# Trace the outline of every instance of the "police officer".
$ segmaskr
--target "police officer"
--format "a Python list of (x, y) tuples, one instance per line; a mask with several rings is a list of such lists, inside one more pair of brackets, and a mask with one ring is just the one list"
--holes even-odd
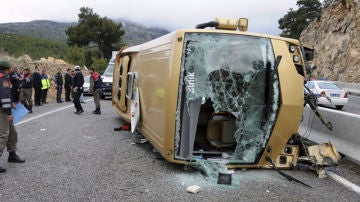
[(80, 66), (75, 66), (75, 68), (74, 68), (76, 72), (74, 78), (73, 83), (74, 101), (74, 105), (76, 109), (76, 114), (80, 114), (80, 113), (84, 112), (84, 111), (81, 105), (80, 100), (80, 96), (82, 95), (83, 91), (84, 78), (82, 73), (80, 70)]
[(70, 102), (72, 101), (70, 97), (72, 85), (73, 83), (73, 79), (70, 72), (71, 72), (71, 69), (69, 68), (68, 67), (67, 72), (64, 77), (65, 83), (64, 82), (65, 96), (65, 100), (66, 102)]
[[(16, 154), (17, 134), (14, 126), (12, 113), (11, 112), (12, 103), (11, 98), (11, 84), (8, 75), (9, 71), (11, 67), (10, 63), (6, 61), (0, 61), (0, 156), (2, 155), (6, 146), (9, 153), (8, 162), (18, 163), (22, 163), (26, 162)], [(0, 173), (4, 172), (7, 170), (1, 167), (0, 168)]]
[(41, 79), (42, 85), (42, 104), (46, 104), (49, 103), (45, 100), (47, 100), (48, 89), (50, 88), (50, 81), (45, 69), (42, 69), (42, 74), (41, 72), (42, 81)]
[(36, 65), (34, 71), (33, 75), (32, 73), (33, 83), (33, 87), (35, 92), (34, 93), (35, 106), (40, 106), (43, 104), (41, 103), (42, 97), (42, 81), (41, 83), (42, 78), (40, 73), (38, 65)]
[(63, 77), (61, 68), (58, 68), (58, 72), (56, 73), (54, 78), (56, 86), (57, 92), (56, 96), (57, 102), (58, 103), (63, 103), (61, 96), (62, 94), (63, 81)]

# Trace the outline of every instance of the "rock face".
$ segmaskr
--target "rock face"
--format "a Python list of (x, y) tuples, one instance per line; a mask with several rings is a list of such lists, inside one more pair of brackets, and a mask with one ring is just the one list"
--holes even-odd
[(314, 76), (318, 78), (326, 78), (330, 80), (337, 81), (357, 83), (360, 83), (360, 2), (357, 0), (334, 0), (331, 2), (324, 6), (320, 19), (311, 23), (302, 34), (300, 40), (304, 43), (314, 46), (315, 51), (314, 64), (319, 68), (314, 72)]

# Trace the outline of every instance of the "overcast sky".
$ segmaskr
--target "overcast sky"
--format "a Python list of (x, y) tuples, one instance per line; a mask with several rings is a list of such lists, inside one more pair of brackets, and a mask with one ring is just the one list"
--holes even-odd
[(177, 0), (97, 0), (0, 0), (0, 23), (17, 22), (26, 22), (34, 20), (50, 20), (60, 22), (77, 22), (80, 7), (90, 7), (96, 13), (102, 17), (107, 17), (111, 19), (126, 19), (149, 27), (152, 26), (163, 28), (172, 31), (182, 28), (193, 28), (198, 24), (214, 20), (217, 17), (235, 18), (244, 17), (249, 19), (249, 31), (275, 35), (279, 35), (281, 31), (278, 27), (278, 20), (285, 15), (290, 8), (297, 9), (296, 0)]

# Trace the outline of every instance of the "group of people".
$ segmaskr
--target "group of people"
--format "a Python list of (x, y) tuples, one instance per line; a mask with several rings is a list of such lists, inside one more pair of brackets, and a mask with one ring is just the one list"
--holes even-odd
[[(59, 69), (55, 76), (55, 81), (57, 92), (56, 98), (58, 103), (62, 103), (63, 102), (61, 97), (63, 85), (65, 90), (65, 101), (68, 102), (72, 101), (74, 104), (76, 110), (75, 113), (80, 114), (84, 112), (81, 103), (83, 103), (83, 94), (84, 76), (80, 70), (80, 66), (75, 66), (74, 70), (69, 69), (68, 68), (63, 80), (62, 72), (61, 74), (61, 69)], [(101, 114), (100, 105), (100, 100), (102, 96), (102, 80), (100, 75), (92, 68), (89, 69), (90, 77), (90, 85), (89, 90), (94, 94), (95, 110), (92, 112), (95, 114)], [(71, 101), (71, 97), (73, 98)]]
[[(17, 67), (12, 67), (8, 76), (12, 85), (11, 92), (11, 97), (14, 104), (20, 102), (28, 109), (29, 113), (33, 113), (33, 97), (35, 106), (41, 106), (48, 103), (47, 100), (47, 95), (51, 85), (50, 79), (45, 69), (39, 70), (39, 66), (36, 65), (32, 74), (29, 68)], [(65, 91), (65, 102), (73, 102), (76, 109), (76, 115), (84, 112), (81, 103), (84, 103), (83, 92), (84, 76), (80, 70), (80, 66), (75, 66), (75, 69), (68, 68), (66, 73), (63, 77), (62, 69), (58, 68), (57, 72), (54, 76), (54, 81), (56, 89), (56, 99), (57, 103), (63, 103), (62, 94), (63, 88)], [(95, 72), (93, 68), (90, 68), (89, 72), (91, 76), (90, 79), (90, 90), (94, 92), (94, 100), (96, 107), (94, 114), (101, 114), (100, 107), (100, 103), (102, 82), (99, 74)]]
[[(22, 68), (12, 67), (8, 61), (0, 61), (0, 157), (2, 154), (6, 147), (9, 153), (8, 162), (15, 163), (24, 163), (25, 161), (16, 154), (17, 134), (13, 121), (12, 108), (16, 108), (16, 105), (20, 102), (28, 109), (29, 113), (32, 113), (32, 89), (34, 89), (34, 94), (35, 106), (40, 106), (43, 104), (47, 104), (47, 93), (51, 83), (45, 69), (40, 72), (39, 70), (39, 66), (35, 66), (34, 72), (32, 74), (29, 68)], [(84, 77), (79, 66), (75, 66), (74, 70), (68, 69), (66, 74), (63, 76), (60, 67), (54, 77), (57, 93), (56, 97), (57, 103), (62, 103), (62, 89), (64, 86), (65, 92), (65, 101), (69, 102), (73, 102), (76, 110), (75, 113), (80, 114), (84, 112), (80, 99), (83, 94)], [(95, 107), (94, 114), (101, 114), (100, 105), (100, 100), (102, 96), (102, 80), (100, 75), (92, 68), (89, 69), (90, 77), (90, 90), (94, 96)], [(1, 167), (0, 168), (0, 173), (4, 172), (7, 170)]]
[(40, 106), (47, 103), (47, 94), (50, 87), (50, 82), (49, 78), (45, 69), (43, 69), (40, 73), (39, 66), (35, 66), (34, 73), (31, 74), (30, 69), (21, 67), (22, 68), (14, 67), (10, 67), (10, 71), (8, 76), (12, 86), (11, 91), (11, 96), (13, 103), (17, 103), (20, 101), (29, 111), (29, 113), (32, 113), (33, 100), (32, 99), (32, 88), (35, 92), (34, 94), (35, 106)]

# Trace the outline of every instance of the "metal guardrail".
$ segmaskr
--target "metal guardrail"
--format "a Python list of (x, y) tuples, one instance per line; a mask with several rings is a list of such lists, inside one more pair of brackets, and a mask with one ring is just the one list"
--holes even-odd
[(335, 83), (351, 94), (360, 95), (360, 83), (349, 83), (336, 81), (333, 83)]
[(310, 108), (306, 106), (303, 111), (303, 120), (300, 126), (299, 130), (299, 134), (305, 137), (310, 140), (320, 144), (330, 141), (336, 147), (338, 151), (357, 163), (360, 163), (360, 115), (353, 114), (345, 112), (337, 111), (331, 109), (323, 108), (319, 108), (320, 112), (326, 120), (331, 122), (333, 126), (333, 130), (329, 131), (325, 126), (321, 124), (320, 120), (316, 117)]

